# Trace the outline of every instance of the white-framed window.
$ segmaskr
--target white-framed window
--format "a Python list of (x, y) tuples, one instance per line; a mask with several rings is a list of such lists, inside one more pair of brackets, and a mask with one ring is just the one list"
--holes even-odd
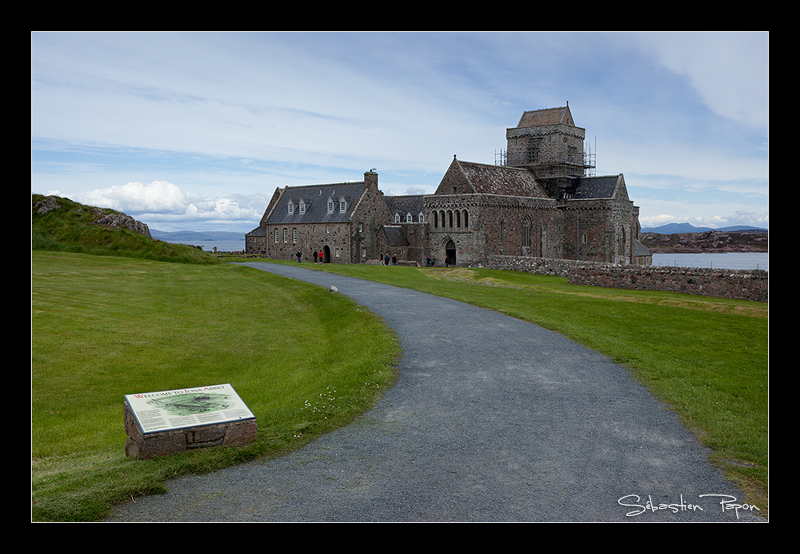
[(400, 223), (400, 216), (397, 212), (394, 216), (394, 219), (395, 223)]
[(288, 203), (288, 214), (293, 214), (294, 212), (294, 204), (292, 200), (291, 199)]
[(406, 222), (408, 223), (412, 223), (413, 221), (413, 215), (410, 213), (408, 213), (406, 217)]
[(418, 222), (420, 223), (424, 223), (424, 215), (421, 211), (418, 215)]
[(327, 213), (331, 215), (334, 211), (335, 204), (333, 199), (329, 197), (327, 204)]
[(283, 231), (283, 241), (284, 243), (288, 243), (288, 228), (284, 228)]
[(299, 212), (301, 215), (305, 213), (306, 209), (306, 203), (301, 198), (299, 205)]
[(339, 207), (340, 213), (342, 213), (346, 212), (347, 204), (345, 197), (341, 197), (339, 201)]
[(294, 228), (292, 230), (292, 243), (295, 244), (297, 243), (297, 230), (298, 229)]
[(279, 243), (279, 236), (280, 236), (278, 228), (275, 228), (274, 233), (274, 239), (275, 243)]

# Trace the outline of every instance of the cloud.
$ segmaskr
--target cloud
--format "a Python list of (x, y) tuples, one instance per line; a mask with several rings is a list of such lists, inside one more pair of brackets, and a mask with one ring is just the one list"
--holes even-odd
[(177, 225), (189, 225), (199, 222), (214, 228), (226, 227), (241, 230), (249, 230), (260, 218), (270, 199), (265, 194), (243, 195), (234, 195), (230, 197), (211, 199), (195, 193), (184, 191), (175, 184), (162, 181), (154, 181), (147, 184), (132, 182), (123, 185), (87, 191), (76, 195), (74, 199), (79, 202), (94, 206), (105, 207), (123, 212), (150, 225), (163, 230), (171, 230)]
[(655, 227), (671, 223), (690, 223), (696, 226), (702, 226), (714, 228), (719, 228), (737, 225), (747, 225), (765, 228), (769, 228), (769, 218), (768, 213), (749, 212), (739, 211), (720, 216), (699, 216), (679, 217), (666, 213), (653, 216), (640, 217), (640, 224), (642, 228), (646, 228)]
[(640, 40), (654, 50), (661, 63), (676, 74), (684, 76), (710, 109), (721, 116), (755, 128), (766, 129), (769, 123), (769, 34), (765, 32), (656, 33), (640, 34)]
[[(247, 231), (257, 224), (276, 186), (359, 180), (363, 171), (376, 166), (386, 194), (434, 191), (452, 158), (494, 164), (494, 150), (505, 148), (505, 128), (514, 126), (524, 110), (564, 105), (567, 100), (597, 154), (598, 174), (624, 173), (633, 200), (647, 217), (673, 213), (680, 218), (695, 217), (698, 204), (694, 191), (731, 192), (725, 202), (703, 202), (708, 214), (734, 213), (757, 193), (762, 204), (768, 195), (768, 33), (384, 33), (133, 33), (34, 33), (31, 46), (32, 189), (64, 189), (66, 196), (119, 209), (152, 225), (180, 224), (205, 229), (204, 217), (217, 226), (240, 220)], [(664, 209), (647, 197), (668, 192), (684, 204)]]

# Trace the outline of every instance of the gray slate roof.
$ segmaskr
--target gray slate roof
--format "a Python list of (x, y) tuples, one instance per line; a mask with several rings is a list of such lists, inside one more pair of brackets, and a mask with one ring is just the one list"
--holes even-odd
[(404, 230), (401, 226), (389, 225), (384, 225), (383, 229), (389, 242), (393, 246), (408, 246), (409, 242)]
[(384, 196), (385, 202), (392, 216), (399, 214), (401, 218), (401, 222), (405, 222), (407, 213), (411, 213), (414, 219), (414, 222), (418, 222), (418, 213), (424, 213), (424, 208), (423, 195), (408, 195), (406, 196)]
[(547, 198), (546, 192), (528, 169), (509, 166), (499, 166), (454, 160), (454, 164), (458, 164), (464, 178), (475, 193), (541, 198)]
[(582, 177), (577, 180), (577, 184), (573, 198), (578, 199), (607, 199), (612, 197), (615, 191), (619, 179), (619, 175), (613, 175), (611, 176)]
[[(364, 182), (349, 182), (333, 184), (287, 187), (266, 223), (271, 224), (295, 224), (347, 222), (364, 190)], [(340, 202), (341, 198), (347, 203), (344, 211), (340, 211)], [(328, 203), (330, 198), (333, 202), (333, 210), (329, 212)], [(293, 202), (293, 211), (289, 212), (289, 202)], [(306, 208), (301, 214), (301, 200)]]

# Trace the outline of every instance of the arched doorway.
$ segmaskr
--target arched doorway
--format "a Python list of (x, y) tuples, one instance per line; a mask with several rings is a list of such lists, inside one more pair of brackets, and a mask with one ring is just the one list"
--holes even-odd
[(330, 247), (326, 245), (323, 249), (323, 263), (330, 263), (331, 260), (330, 255)]
[(452, 239), (448, 239), (445, 245), (445, 261), (446, 265), (451, 266), (456, 266), (456, 248), (454, 243)]

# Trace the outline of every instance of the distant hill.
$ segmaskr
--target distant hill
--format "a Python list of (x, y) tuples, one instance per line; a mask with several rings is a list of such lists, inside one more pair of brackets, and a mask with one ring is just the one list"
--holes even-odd
[(675, 229), (685, 229), (683, 225), (660, 227), (661, 232), (646, 231), (641, 234), (640, 242), (653, 253), (745, 252), (769, 252), (769, 234), (767, 230), (745, 226), (730, 227), (725, 229), (712, 229), (704, 231), (690, 225), (694, 230), (690, 232), (682, 232)]
[(711, 231), (730, 232), (744, 231), (761, 232), (768, 232), (768, 229), (743, 225), (720, 228), (702, 227), (696, 227), (688, 223), (671, 223), (662, 226), (646, 228), (642, 228), (641, 233), (648, 233), (669, 234), (684, 233), (699, 233)]
[(161, 240), (171, 242), (207, 242), (220, 241), (243, 240), (245, 233), (241, 232), (213, 231), (204, 232), (190, 231), (180, 231), (170, 232), (151, 229), (150, 232), (152, 237)]

